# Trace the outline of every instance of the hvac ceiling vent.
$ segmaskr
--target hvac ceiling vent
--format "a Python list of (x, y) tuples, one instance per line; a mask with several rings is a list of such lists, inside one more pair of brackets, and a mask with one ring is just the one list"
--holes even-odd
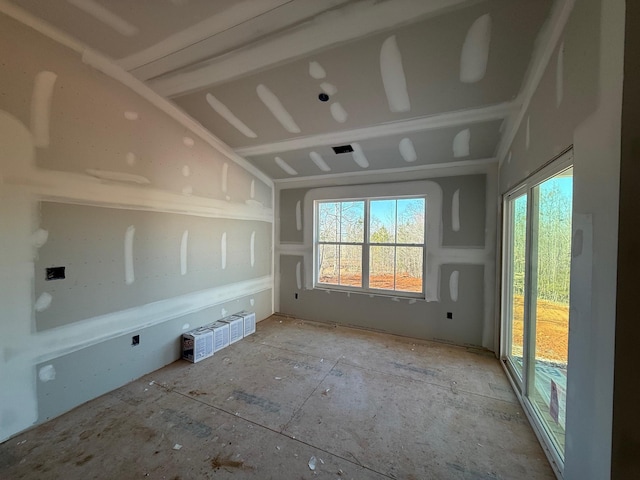
[(353, 148), (349, 143), (348, 145), (336, 146), (332, 147), (333, 151), (334, 149), (335, 154), (340, 154), (349, 153), (353, 152)]

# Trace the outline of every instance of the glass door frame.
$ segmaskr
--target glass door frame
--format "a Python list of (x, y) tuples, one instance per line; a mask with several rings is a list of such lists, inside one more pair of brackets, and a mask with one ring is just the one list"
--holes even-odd
[[(535, 326), (531, 320), (531, 308), (532, 294), (531, 281), (537, 273), (532, 271), (533, 264), (530, 252), (534, 233), (534, 222), (537, 221), (538, 207), (535, 197), (537, 193), (536, 188), (542, 183), (568, 169), (573, 167), (573, 150), (570, 148), (546, 164), (503, 195), (502, 208), (502, 240), (500, 304), (501, 309), (500, 320), (500, 360), (524, 410), (554, 469), (561, 475), (564, 469), (564, 460), (530, 398), (531, 378), (535, 379), (533, 371), (535, 367)], [(512, 280), (511, 263), (514, 214), (511, 206), (513, 201), (525, 194), (527, 198), (524, 293), (523, 358), (522, 378), (511, 362), (512, 322), (510, 317), (512, 312), (513, 300), (511, 292)]]

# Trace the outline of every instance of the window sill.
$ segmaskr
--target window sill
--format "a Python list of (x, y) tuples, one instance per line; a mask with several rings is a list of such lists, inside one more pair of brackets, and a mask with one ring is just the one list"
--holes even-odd
[(388, 298), (394, 301), (401, 301), (405, 300), (412, 304), (418, 302), (427, 302), (424, 293), (401, 292), (395, 291), (384, 291), (371, 289), (367, 290), (356, 288), (350, 288), (342, 286), (338, 286), (322, 284), (316, 284), (312, 289), (317, 290), (324, 291), (329, 294), (334, 293), (345, 293), (349, 296), (352, 294), (368, 296), (371, 298), (378, 297)]

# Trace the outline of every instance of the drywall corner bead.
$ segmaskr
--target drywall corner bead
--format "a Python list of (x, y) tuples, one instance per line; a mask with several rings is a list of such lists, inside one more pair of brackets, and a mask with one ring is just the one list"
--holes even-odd
[(556, 69), (556, 105), (558, 109), (563, 101), (564, 93), (564, 42), (562, 42), (558, 50)]
[(50, 120), (51, 106), (54, 86), (57, 79), (57, 75), (49, 71), (41, 71), (36, 75), (33, 90), (31, 102), (31, 129), (36, 147), (45, 148), (49, 146), (50, 142)]
[(56, 371), (53, 365), (50, 364), (45, 366), (41, 367), (38, 373), (39, 379), (43, 382), (48, 382), (54, 380), (55, 380), (56, 375)]
[(525, 136), (525, 147), (528, 151), (530, 147), (531, 131), (530, 120), (530, 116), (527, 117)]

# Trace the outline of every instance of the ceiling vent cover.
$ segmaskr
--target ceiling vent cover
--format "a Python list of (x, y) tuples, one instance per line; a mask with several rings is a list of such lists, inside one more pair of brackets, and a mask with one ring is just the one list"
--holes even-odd
[(353, 147), (349, 144), (345, 145), (331, 147), (334, 150), (335, 154), (340, 154), (349, 153), (353, 152)]

